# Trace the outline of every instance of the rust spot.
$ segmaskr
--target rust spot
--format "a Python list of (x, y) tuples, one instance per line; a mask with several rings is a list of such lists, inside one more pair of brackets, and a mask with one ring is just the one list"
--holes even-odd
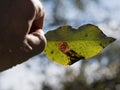
[(67, 42), (59, 42), (58, 45), (58, 49), (68, 57), (69, 60), (70, 58), (70, 62), (68, 64), (70, 65), (81, 59), (85, 59), (85, 57), (81, 55), (80, 55), (76, 52), (74, 50), (70, 50)]
[(69, 47), (67, 43), (68, 42), (59, 42), (58, 45), (58, 49), (65, 54), (69, 51)]

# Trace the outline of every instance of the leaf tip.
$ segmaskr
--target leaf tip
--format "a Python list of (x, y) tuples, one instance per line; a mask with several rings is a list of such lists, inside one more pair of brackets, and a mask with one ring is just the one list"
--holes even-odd
[(117, 38), (110, 37), (108, 38), (110, 38), (109, 42), (111, 43), (117, 40), (115, 39)]

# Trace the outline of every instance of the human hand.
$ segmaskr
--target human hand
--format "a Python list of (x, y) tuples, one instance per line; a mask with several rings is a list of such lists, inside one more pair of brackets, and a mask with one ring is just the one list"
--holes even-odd
[[(35, 49), (39, 52), (38, 53), (42, 52), (44, 50), (46, 43), (46, 37), (45, 39), (43, 30), (40, 30), (33, 32), (27, 35), (26, 36), (24, 41), (24, 45), (23, 48), (25, 51), (26, 52), (31, 52), (32, 50), (32, 53)], [(38, 51), (38, 50), (39, 50), (40, 51)], [(34, 52), (34, 54), (35, 54), (35, 53)]]
[(35, 55), (41, 53), (44, 49), (46, 45), (46, 40), (43, 32), (44, 14), (44, 10), (42, 5), (40, 1), (38, 0), (18, 0), (10, 1), (8, 1), (4, 0), (0, 1), (0, 9), (1, 13), (0, 18), (1, 22), (0, 20), (0, 71), (2, 71), (7, 69), (11, 67), (21, 63), (25, 61)]

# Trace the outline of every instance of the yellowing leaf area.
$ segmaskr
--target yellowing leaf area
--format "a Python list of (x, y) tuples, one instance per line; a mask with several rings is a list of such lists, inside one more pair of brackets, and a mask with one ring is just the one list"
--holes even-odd
[(100, 53), (104, 48), (115, 40), (114, 38), (108, 37), (96, 26), (91, 24), (87, 24), (82, 26), (77, 29), (73, 28), (72, 27), (68, 25), (62, 26), (58, 28), (55, 30), (47, 32), (45, 35), (47, 39), (47, 46), (44, 52), (45, 52), (46, 56), (51, 60), (57, 63), (64, 65), (70, 65), (76, 62), (81, 59), (83, 59), (85, 60), (90, 58)]

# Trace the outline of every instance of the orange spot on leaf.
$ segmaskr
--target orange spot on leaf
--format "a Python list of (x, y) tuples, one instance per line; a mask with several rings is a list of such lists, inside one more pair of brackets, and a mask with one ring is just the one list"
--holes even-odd
[(58, 45), (58, 49), (65, 54), (69, 51), (69, 47), (67, 43), (68, 42), (59, 42)]

